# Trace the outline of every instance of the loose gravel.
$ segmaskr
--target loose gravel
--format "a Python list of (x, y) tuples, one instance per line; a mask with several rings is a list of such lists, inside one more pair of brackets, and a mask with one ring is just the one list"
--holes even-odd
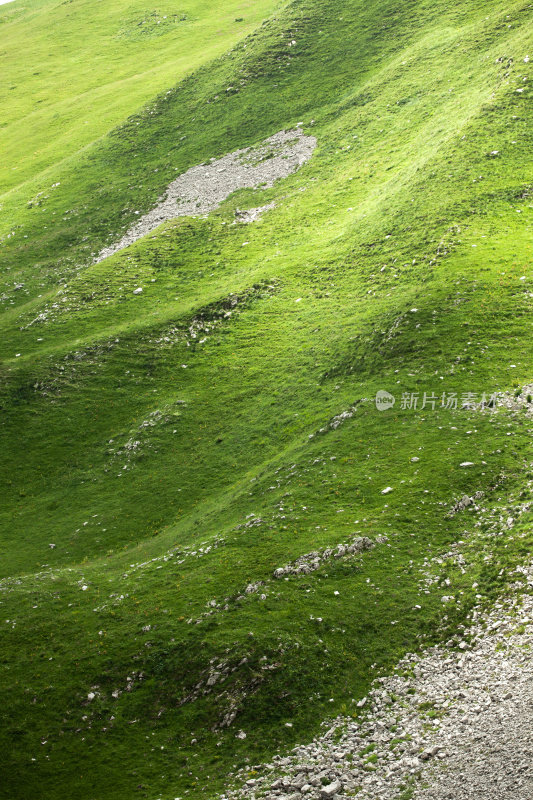
[(533, 706), (533, 667), (531, 659), (533, 624), (533, 567), (520, 568), (531, 592), (497, 603), (490, 612), (473, 611), (472, 624), (462, 641), (448, 642), (448, 647), (433, 647), (421, 655), (410, 654), (401, 661), (394, 675), (376, 679), (369, 695), (356, 705), (367, 715), (360, 721), (340, 716), (328, 724), (328, 730), (308, 745), (296, 747), (288, 757), (275, 756), (271, 764), (256, 768), (260, 776), (222, 795), (228, 800), (252, 800), (263, 797), (272, 800), (341, 800), (355, 796), (360, 800), (398, 800), (408, 797), (417, 800), (531, 800), (533, 796), (533, 739), (531, 729)]
[[(280, 132), (265, 140), (259, 147), (240, 149), (208, 164), (192, 167), (169, 185), (166, 196), (155, 208), (140, 218), (118, 242), (103, 249), (95, 259), (96, 263), (130, 245), (155, 229), (164, 222), (182, 216), (203, 216), (213, 211), (232, 193), (242, 188), (270, 188), (277, 179), (288, 177), (310, 159), (316, 147), (317, 141), (315, 137), (305, 135), (298, 126), (295, 130)], [(243, 221), (251, 222), (272, 206), (268, 205), (243, 214)]]

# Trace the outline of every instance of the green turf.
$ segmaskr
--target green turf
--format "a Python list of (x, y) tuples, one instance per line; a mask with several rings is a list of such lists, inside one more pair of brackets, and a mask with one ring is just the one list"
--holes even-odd
[[(46, 13), (55, 13), (54, 37), (74, 33), (95, 59), (109, 19), (118, 33), (106, 92), (127, 81), (122, 105), (109, 107), (97, 69), (78, 65), (80, 86), (65, 86), (65, 53), (47, 75), (47, 91), (70, 107), (76, 123), (53, 129), (56, 106), (43, 98), (42, 128), (27, 123), (28, 137), (50, 131), (50, 147), (33, 162), (15, 125), (36, 92), (26, 71), (5, 134), (20, 154), (26, 178), (13, 180), (14, 154), (5, 161), (10, 190), (2, 199), (1, 358), (1, 621), (2, 795), (7, 798), (214, 798), (227, 773), (312, 737), (329, 714), (351, 713), (372, 679), (406, 651), (457, 627), (477, 593), (490, 602), (530, 547), (530, 528), (473, 546), (477, 514), (447, 515), (450, 503), (466, 492), (485, 491), (484, 504), (502, 514), (530, 479), (531, 436), (526, 416), (440, 408), (440, 395), (510, 391), (531, 381), (532, 196), (530, 63), (526, 61), (533, 13), (526, 2), (482, 3), (305, 0), (284, 5), (189, 3), (195, 37), (184, 55), (180, 29), (147, 39), (123, 23), (124, 5), (107, 3), (104, 21), (94, 0), (82, 4), (95, 33), (69, 29), (68, 6), (22, 6), (0, 8), (16, 40), (32, 21), (36, 48), (42, 46)], [(176, 173), (299, 123), (318, 140), (317, 152), (300, 171), (270, 189), (238, 192), (206, 219), (181, 219), (97, 265), (90, 260), (154, 203)], [(389, 539), (355, 559), (333, 559), (309, 576), (273, 581), (272, 571), (307, 552), (347, 541), (356, 534)], [(419, 591), (425, 562), (461, 539), (470, 552), (467, 573), (449, 568), (450, 585)], [(235, 208), (277, 203), (253, 226), (233, 225)], [(402, 409), (402, 393), (438, 396), (437, 408)], [(97, 102), (106, 110), (86, 134), (79, 113)], [(372, 400), (380, 388), (397, 395), (395, 408), (379, 413)], [(207, 690), (209, 668), (221, 664), (234, 670)], [(354, 415), (334, 430), (328, 422), (355, 404)], [(443, 593), (459, 600), (444, 620)], [(264, 592), (243, 594), (253, 581), (265, 581)], [(188, 327), (201, 319), (203, 334), (192, 340)], [(230, 710), (237, 716), (227, 729), (220, 724)]]
[(19, 202), (31, 199), (26, 190), (36, 179), (46, 182), (66, 163), (74, 167), (80, 154), (160, 91), (167, 88), (223, 53), (252, 32), (264, 18), (284, 5), (276, 0), (227, 0), (214, 8), (210, 0), (169, 0), (153, 5), (142, 0), (107, 3), (90, 0), (69, 0), (62, 2), (47, 0), (17, 0), (15, 4), (0, 9), (0, 29), (3, 43), (0, 55), (2, 120), (0, 126), (0, 148), (3, 156), (0, 171), (0, 195), (13, 192)]

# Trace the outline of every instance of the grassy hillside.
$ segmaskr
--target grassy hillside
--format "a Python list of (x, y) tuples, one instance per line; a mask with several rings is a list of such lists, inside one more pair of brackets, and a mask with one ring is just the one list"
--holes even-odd
[[(25, 180), (2, 198), (1, 435), (1, 701), (2, 775), (0, 795), (7, 798), (213, 798), (231, 772), (312, 737), (329, 714), (353, 712), (372, 679), (421, 642), (455, 631), (473, 601), (491, 602), (531, 547), (527, 514), (520, 536), (493, 536), (486, 514), (505, 517), (531, 475), (531, 422), (526, 413), (479, 410), (483, 393), (517, 392), (532, 379), (532, 195), (530, 62), (527, 57), (533, 10), (528, 2), (426, 2), (298, 0), (285, 4), (227, 4), (189, 3), (195, 46), (183, 54), (179, 30), (154, 39), (113, 40), (117, 63), (108, 91), (124, 80), (124, 105), (109, 108), (100, 76), (78, 65), (80, 85), (61, 90), (68, 75), (64, 53), (48, 76), (47, 91), (66, 100), (75, 121), (53, 134), (39, 161), (24, 161)], [(207, 218), (182, 218), (96, 265), (91, 259), (155, 204), (176, 174), (298, 124), (318, 139), (315, 155), (298, 172), (270, 189), (238, 191)], [(376, 546), (357, 555), (326, 559), (310, 574), (274, 578), (276, 568), (363, 535)], [(96, 58), (104, 14), (120, 30), (133, 8), (84, 0), (85, 15), (95, 26), (86, 46)], [(19, 148), (16, 119), (29, 111), (31, 80), (21, 74), (21, 96), (4, 131)], [(448, 513), (458, 496), (484, 491), (484, 512)], [(251, 225), (234, 224), (235, 210), (275, 202), (275, 207)], [(379, 412), (373, 402), (378, 389), (396, 395), (394, 408)], [(81, 108), (106, 108), (86, 136)], [(53, 131), (54, 104), (43, 98), (42, 130)], [(16, 3), (0, 11), (14, 29), (24, 20)], [(72, 29), (61, 4), (53, 37)], [(441, 407), (442, 394), (458, 394), (458, 409)], [(37, 47), (45, 22), (35, 7), (35, 38)], [(432, 558), (440, 559), (437, 581), (426, 580)], [(464, 567), (447, 556), (453, 546), (465, 555)], [(476, 408), (461, 408), (467, 394), (475, 395)], [(417, 409), (401, 400), (418, 394)]]
[(244, 39), (267, 16), (283, 4), (272, 0), (227, 0), (215, 7), (207, 0), (167, 0), (160, 6), (141, 1), (108, 3), (89, 0), (69, 0), (62, 2), (47, 0), (18, 0), (0, 11), (2, 50), (0, 54), (2, 122), (0, 126), (0, 148), (3, 156), (0, 171), (0, 203), (4, 193), (15, 192), (18, 203), (31, 198), (25, 192), (26, 184), (51, 179), (59, 165), (76, 159), (79, 154), (154, 96)]

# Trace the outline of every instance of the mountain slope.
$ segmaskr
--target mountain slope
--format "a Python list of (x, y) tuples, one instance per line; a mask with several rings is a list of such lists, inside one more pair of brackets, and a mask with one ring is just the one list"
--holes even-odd
[[(50, 182), (34, 179), (30, 204), (6, 197), (3, 251), (2, 380), (2, 560), (4, 764), (3, 790), (5, 797), (214, 797), (228, 771), (313, 736), (325, 716), (352, 709), (374, 678), (425, 637), (436, 638), (462, 621), (477, 594), (490, 603), (529, 548), (531, 535), (468, 548), (466, 567), (446, 561), (438, 581), (425, 584), (426, 558), (438, 557), (474, 532), (477, 512), (449, 515), (458, 497), (481, 490), (491, 505), (523, 491), (531, 465), (528, 411), (480, 410), (481, 397), (531, 384), (531, 161), (528, 38), (532, 12), (528, 3), (468, 3), (320, 2), (293, 2), (233, 50), (172, 87), (89, 149), (55, 166)], [(319, 142), (311, 161), (270, 189), (239, 190), (206, 218), (181, 218), (98, 264), (91, 260), (153, 206), (177, 173), (299, 125)], [(275, 571), (313, 552), (319, 568), (276, 576)], [(252, 224), (241, 224), (235, 210), (276, 204)], [(372, 400), (379, 389), (396, 395), (394, 408), (380, 412)], [(364, 537), (373, 545), (351, 553), (337, 548)], [(458, 409), (442, 407), (442, 393), (459, 397)], [(443, 621), (443, 593), (458, 599)]]
[[(22, 3), (0, 9), (3, 49), (0, 60), (3, 78), (0, 96), (3, 111), (0, 138), (3, 162), (0, 172), (0, 195), (14, 191), (19, 203), (29, 200), (26, 183), (47, 180), (60, 163), (71, 160), (163, 89), (215, 58), (246, 36), (278, 5), (274, 2), (256, 0), (252, 3), (231, 0), (213, 14), (212, 4), (203, 0), (185, 0), (177, 6), (173, 1), (155, 7), (143, 1), (103, 3), (81, 0), (32, 0)], [(30, 58), (20, 58), (25, 51)]]

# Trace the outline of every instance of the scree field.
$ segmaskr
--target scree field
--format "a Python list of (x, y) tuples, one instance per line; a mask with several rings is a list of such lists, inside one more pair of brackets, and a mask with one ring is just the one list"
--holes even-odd
[[(0, 7), (0, 482), (0, 797), (10, 800), (215, 799), (239, 769), (252, 779), (257, 765), (319, 734), (323, 722), (336, 714), (354, 715), (371, 682), (410, 651), (454, 634), (475, 602), (490, 606), (532, 548), (531, 515), (525, 514), (521, 535), (483, 540), (484, 523), (471, 512), (449, 513), (458, 498), (483, 491), (485, 508), (504, 517), (509, 498), (528, 498), (533, 462), (526, 386), (533, 382), (533, 205), (532, 4), (526, 0), (164, 0), (155, 7), (142, 0), (16, 0)], [(210, 214), (173, 219), (107, 259), (94, 260), (164, 196), (169, 183), (188, 170), (291, 129), (317, 139), (313, 156), (296, 171), (271, 185), (237, 190)], [(461, 542), (463, 565), (442, 559), (437, 581), (426, 580), (429, 563)], [(525, 400), (521, 413), (480, 401), (496, 393)], [(243, 209), (269, 208), (254, 222), (242, 222)], [(395, 405), (376, 408), (376, 392), (390, 392)], [(352, 553), (339, 548), (363, 537), (369, 547)], [(298, 573), (297, 561), (311, 552), (316, 563)]]

